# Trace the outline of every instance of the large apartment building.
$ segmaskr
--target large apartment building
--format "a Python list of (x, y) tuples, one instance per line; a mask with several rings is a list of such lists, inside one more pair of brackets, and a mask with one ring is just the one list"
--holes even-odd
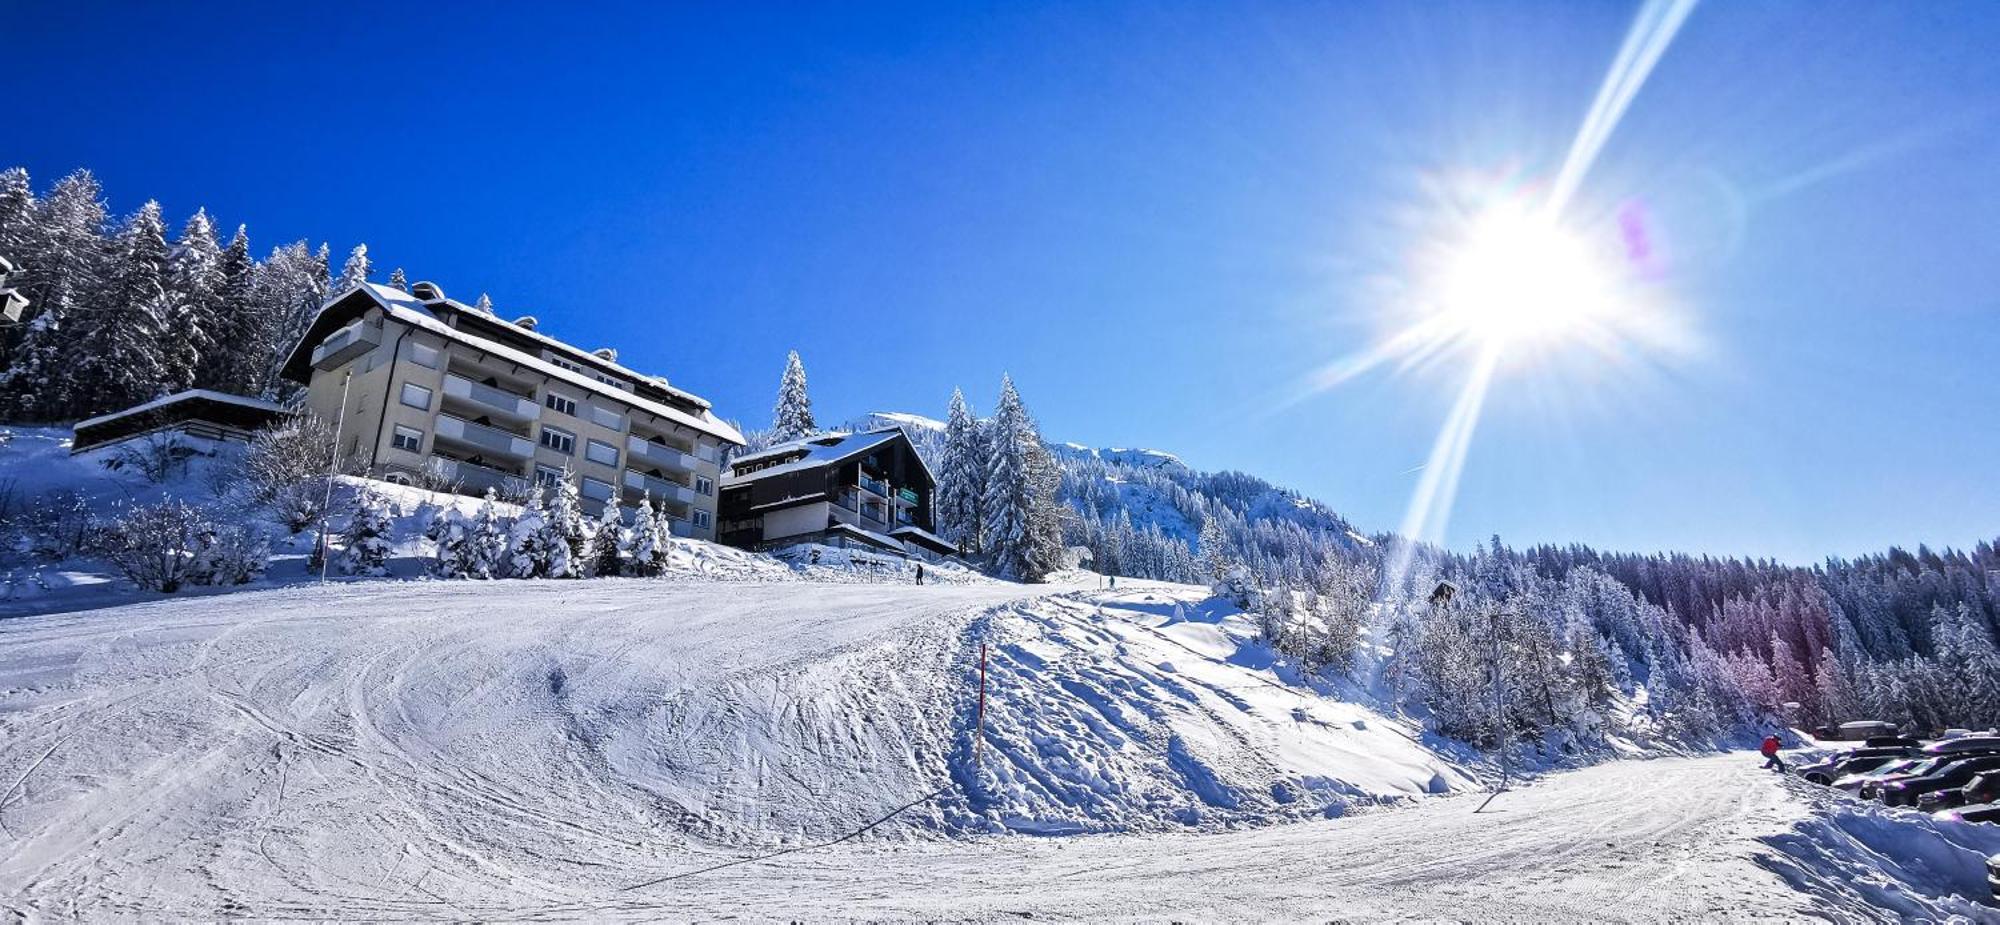
[(532, 480), (548, 486), (566, 476), (577, 481), (585, 506), (594, 513), (610, 502), (633, 505), (645, 496), (666, 513), (676, 535), (714, 540), (720, 463), (726, 446), (743, 445), (741, 433), (715, 416), (706, 400), (616, 363), (615, 351), (586, 351), (540, 333), (533, 317), (508, 321), (445, 297), (435, 285), (418, 282), (409, 293), (373, 283), (356, 286), (327, 301), (283, 367), (283, 376), (307, 386), (305, 409), (341, 426), (341, 448), (377, 478), (412, 483), (438, 475), (470, 494), (514, 488)]

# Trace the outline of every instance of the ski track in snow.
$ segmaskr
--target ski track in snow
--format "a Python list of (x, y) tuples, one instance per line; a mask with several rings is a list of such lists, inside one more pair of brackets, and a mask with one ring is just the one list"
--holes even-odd
[[(1892, 919), (1937, 907), (1837, 888), (1812, 790), (1759, 771), (1742, 756), (1616, 762), (1545, 778), (1474, 815), (1480, 795), (1416, 800), (1418, 794), (1472, 791), (1478, 782), (1398, 720), (1282, 682), (1237, 623), (1198, 606), (1199, 590), (1135, 581), (1115, 594), (1068, 586), (672, 582), (610, 579), (585, 582), (364, 582), (192, 598), (0, 622), (0, 911), (35, 919), (683, 919), (723, 917), (841, 919), (1306, 919), (1406, 917), (1510, 921)], [(975, 762), (972, 720), (981, 641), (991, 652), (984, 747)]]

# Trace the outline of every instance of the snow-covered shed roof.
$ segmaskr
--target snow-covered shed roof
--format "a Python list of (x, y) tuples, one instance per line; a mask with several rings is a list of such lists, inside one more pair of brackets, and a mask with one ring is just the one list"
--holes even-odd
[(243, 431), (254, 430), (284, 418), (291, 413), (285, 406), (261, 399), (202, 389), (192, 389), (153, 399), (132, 407), (79, 421), (73, 427), (72, 453), (79, 452), (148, 432), (165, 425), (187, 421), (203, 421)]
[[(745, 484), (776, 476), (827, 466), (871, 451), (890, 442), (908, 439), (902, 428), (892, 426), (856, 434), (824, 434), (776, 445), (760, 452), (730, 460), (731, 471), (724, 475), (723, 483), (731, 485)], [(798, 458), (744, 474), (736, 474), (736, 468), (746, 464), (798, 453), (803, 452)], [(935, 485), (935, 477), (912, 446), (911, 453)]]
[(897, 537), (908, 537), (917, 541), (926, 543), (941, 551), (955, 553), (959, 551), (957, 545), (925, 529), (912, 525), (899, 526), (891, 531), (891, 535)]
[(319, 329), (330, 310), (357, 292), (366, 294), (391, 317), (400, 322), (480, 350), (574, 386), (615, 399), (659, 417), (681, 424), (740, 446), (745, 442), (739, 430), (716, 417), (703, 401), (700, 412), (685, 411), (620, 388), (498, 342), (452, 327), (435, 316), (426, 304), (408, 293), (381, 284), (361, 283), (328, 301), (284, 365), (286, 374), (296, 380), (304, 379), (311, 349), (326, 334)]

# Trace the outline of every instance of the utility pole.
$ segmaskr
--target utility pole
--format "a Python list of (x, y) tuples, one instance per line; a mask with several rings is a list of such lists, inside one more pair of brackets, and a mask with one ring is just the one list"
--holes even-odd
[(341, 399), (336, 418), (336, 426), (322, 508), (322, 523), (318, 542), (321, 561), (320, 584), (326, 583), (331, 550), (328, 533), (330, 527), (331, 499), (334, 481), (339, 469), (340, 450), (339, 445), (343, 434), (344, 416), (347, 405), (352, 369), (344, 373)]

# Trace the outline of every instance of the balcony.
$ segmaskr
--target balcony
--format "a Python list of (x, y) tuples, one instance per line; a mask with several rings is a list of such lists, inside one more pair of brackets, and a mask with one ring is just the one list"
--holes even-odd
[(311, 360), (313, 368), (326, 369), (336, 367), (379, 346), (382, 334), (380, 327), (369, 323), (366, 319), (359, 319), (330, 334), (313, 352)]
[(695, 498), (695, 493), (692, 488), (672, 482), (656, 478), (635, 470), (627, 469), (624, 474), (624, 483), (627, 490), (636, 493), (645, 493), (658, 500), (676, 502), (682, 504), (692, 504)]
[(631, 434), (626, 442), (629, 458), (666, 470), (691, 473), (695, 471), (695, 457), (683, 451)]
[(531, 458), (534, 451), (534, 444), (524, 437), (496, 428), (470, 422), (448, 414), (439, 414), (436, 420), (435, 433), (438, 439), (475, 447), (480, 450), (522, 460)]
[(442, 457), (434, 457), (431, 462), (440, 474), (458, 483), (460, 491), (476, 495), (485, 493), (489, 489), (498, 492), (509, 491), (526, 480), (520, 474), (474, 463)]
[(911, 505), (916, 505), (920, 503), (919, 495), (913, 490), (906, 488), (901, 488), (896, 490), (895, 497), (900, 502)]
[(859, 483), (860, 487), (877, 495), (884, 498), (889, 497), (890, 492), (887, 483), (864, 474), (859, 476)]
[(867, 502), (862, 505), (860, 512), (863, 519), (878, 524), (886, 525), (888, 518), (886, 506), (873, 502)]
[(482, 413), (505, 417), (523, 423), (535, 420), (539, 414), (539, 405), (532, 399), (452, 373), (446, 375), (444, 382), (444, 395), (478, 407)]

